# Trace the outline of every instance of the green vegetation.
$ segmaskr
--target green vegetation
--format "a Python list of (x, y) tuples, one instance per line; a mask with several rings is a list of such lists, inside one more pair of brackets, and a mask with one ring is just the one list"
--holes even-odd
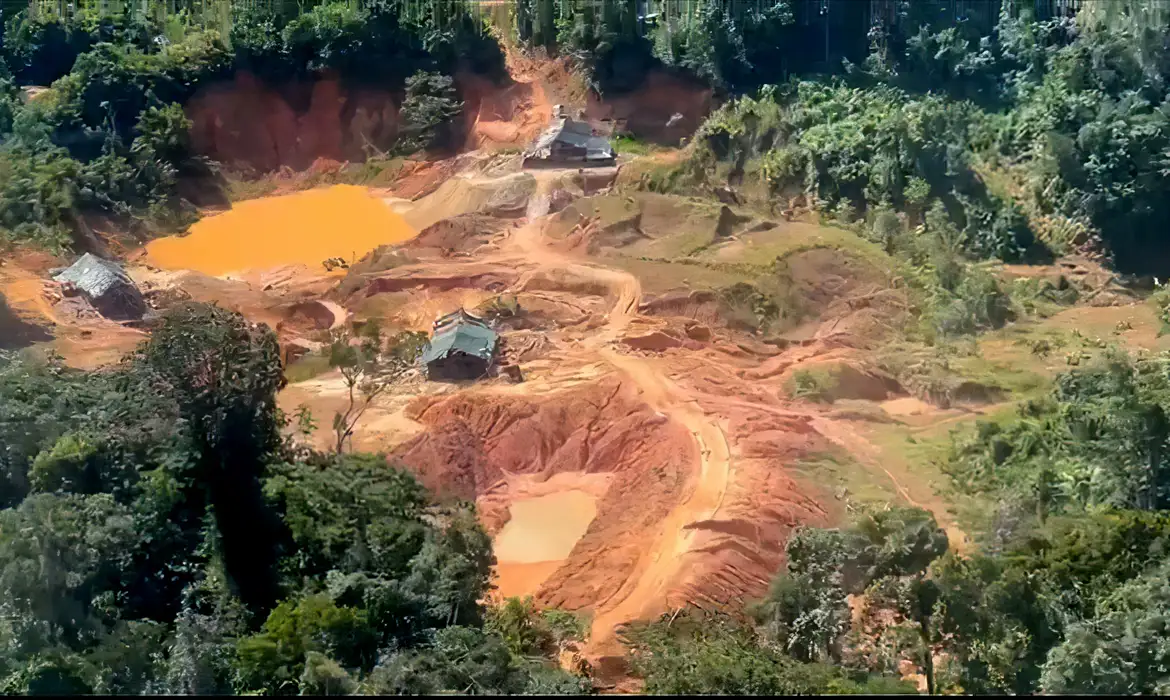
[(1169, 358), (1162, 356), (1132, 358), (1113, 350), (1089, 366), (1061, 374), (1049, 395), (1021, 406), (1016, 417), (1007, 423), (984, 422), (956, 442), (949, 468), (958, 488), (970, 493), (987, 493), (1003, 499), (1020, 497), (1041, 515), (1100, 507), (1162, 510), (1170, 497), (1164, 474), (1165, 446), (1170, 430), (1164, 427), (1170, 396), (1165, 367)]
[[(913, 693), (913, 686), (896, 678), (908, 663), (924, 676), (928, 692), (984, 694), (1154, 692), (1169, 682), (1163, 662), (1166, 546), (1170, 525), (1163, 514), (1111, 510), (1026, 524), (1019, 519), (1002, 521), (995, 544), (976, 554), (949, 552), (946, 536), (925, 510), (886, 507), (865, 512), (846, 529), (800, 529), (789, 539), (787, 567), (775, 579), (767, 596), (752, 607), (751, 626), (721, 615), (673, 614), (633, 632), (635, 662), (653, 693)], [(846, 597), (856, 595), (853, 611)]]
[[(1170, 130), (1159, 107), (1166, 97), (1164, 47), (1151, 37), (1167, 32), (1165, 15), (1141, 1), (1111, 3), (1108, 13), (1090, 3), (1074, 18), (1038, 18), (1021, 3), (1003, 3), (998, 18), (966, 7), (966, 21), (958, 24), (945, 3), (926, 0), (888, 25), (880, 23), (869, 33), (866, 48), (849, 55), (834, 79), (796, 80), (803, 71), (789, 67), (756, 93), (730, 102), (708, 120), (696, 137), (697, 146), (684, 170), (701, 179), (749, 174), (761, 179), (773, 194), (801, 195), (808, 205), (826, 213), (895, 211), (907, 216), (910, 229), (922, 223), (935, 202), (941, 203), (957, 234), (955, 248), (971, 258), (1030, 259), (1093, 240), (1124, 269), (1147, 273), (1164, 268), (1165, 254), (1156, 233), (1166, 199), (1157, 154), (1163, 152)], [(734, 3), (709, 2), (695, 26), (709, 27), (717, 16), (735, 38), (725, 43), (740, 58), (751, 53), (751, 21), (734, 18)], [(715, 57), (691, 71), (720, 84), (712, 75), (733, 75)], [(749, 82), (723, 79), (733, 92), (751, 92)], [(863, 16), (869, 10), (844, 7), (831, 11)], [(836, 39), (847, 47), (859, 37), (851, 35)], [(796, 10), (805, 3), (780, 3)]]
[(794, 372), (786, 386), (788, 393), (794, 398), (816, 401), (831, 400), (832, 392), (837, 388), (839, 380), (834, 370), (810, 369), (802, 369)]
[[(936, 405), (1006, 402), (945, 439), (892, 422), (874, 430), (902, 451), (889, 460), (932, 462), (912, 477), (946, 476), (970, 540), (959, 547), (925, 510), (880, 505), (900, 491), (861, 472), (903, 466), (858, 464), (836, 451), (810, 458), (794, 469), (840, 491), (852, 521), (840, 528), (798, 528), (788, 538), (784, 568), (745, 613), (680, 611), (627, 630), (633, 666), (651, 693), (830, 694), (915, 692), (911, 669), (929, 693), (1167, 693), (1170, 587), (1170, 354), (1125, 354), (1078, 328), (1065, 335), (1012, 321), (1055, 314), (1086, 292), (1061, 277), (1007, 279), (999, 263), (1044, 262), (1081, 248), (1103, 253), (1118, 272), (1166, 275), (1170, 254), (1163, 226), (1170, 217), (1170, 14), (1161, 2), (1070, 3), (917, 1), (904, 3), (699, 0), (518, 0), (509, 37), (580, 61), (602, 94), (634, 91), (660, 70), (727, 97), (676, 161), (646, 165), (639, 186), (646, 191), (741, 198), (772, 221), (725, 236), (686, 227), (651, 196), (606, 195), (572, 204), (555, 223), (561, 236), (584, 214), (599, 216), (618, 238), (653, 221), (668, 234), (640, 238), (606, 263), (636, 272), (648, 292), (706, 286), (731, 327), (764, 337), (789, 330), (827, 303), (799, 255), (896, 297), (898, 334), (875, 359), (911, 393)], [(381, 455), (354, 453), (349, 439), (369, 404), (410, 369), (423, 339), (414, 333), (385, 338), (372, 326), (282, 370), (274, 333), (219, 308), (186, 303), (167, 312), (137, 351), (104, 371), (75, 372), (53, 357), (0, 356), (0, 683), (3, 693), (204, 694), (589, 693), (589, 679), (556, 663), (585, 639), (587, 620), (517, 598), (489, 607), (492, 547), (470, 504), (443, 501)], [(0, 244), (76, 248), (83, 218), (101, 213), (138, 235), (182, 228), (194, 217), (190, 186), (218, 188), (232, 199), (327, 182), (386, 183), (410, 154), (452, 152), (463, 139), (464, 74), (504, 80), (503, 51), (472, 0), (234, 3), (37, 2), (6, 19), (0, 49)], [(334, 75), (347, 87), (379, 87), (401, 103), (399, 141), (360, 164), (283, 183), (276, 174), (241, 183), (193, 152), (186, 107), (194, 95), (243, 71), (275, 89)], [(332, 421), (332, 450), (321, 454), (298, 442), (313, 416), (278, 411), (278, 390), (329, 368), (341, 371), (351, 400)], [(800, 369), (789, 379), (790, 396), (828, 402), (843, 387), (833, 370)], [(1170, 328), (1170, 292), (1157, 283), (1145, 309)], [(652, 154), (652, 133), (620, 136), (619, 152)], [(515, 298), (495, 297), (481, 310), (500, 319), (520, 313)], [(686, 218), (715, 221), (717, 209), (693, 201)], [(809, 211), (831, 228), (779, 222)]]
[[(122, 10), (95, 2), (63, 16), (47, 6), (9, 18), (0, 51), (0, 242), (23, 243), (54, 249), (70, 247), (78, 218), (88, 213), (112, 214), (140, 233), (181, 228), (192, 222), (194, 207), (185, 200), (180, 183), (190, 181), (221, 189), (226, 186), (213, 167), (191, 151), (183, 105), (202, 88), (231, 79), (235, 71), (246, 70), (275, 87), (328, 72), (351, 85), (372, 85), (404, 94), (402, 137), (395, 150), (448, 149), (457, 144), (460, 104), (450, 76), (463, 69), (498, 80), (504, 76), (502, 51), (463, 2), (445, 2), (441, 12), (418, 12), (417, 4), (386, 0), (366, 3), (314, 3), (302, 8), (278, 4), (263, 12), (226, 2), (199, 5), (202, 10), (168, 15), (162, 2), (127, 3)], [(26, 104), (17, 96), (17, 86), (51, 84), (51, 90)], [(362, 171), (353, 178), (377, 179), (377, 171)]]
[(6, 613), (0, 680), (7, 693), (271, 693), (467, 691), (469, 679), (484, 691), (581, 690), (586, 686), (540, 656), (579, 631), (548, 611), (514, 654), (516, 615), (483, 608), (492, 562), (490, 542), (467, 505), (437, 506), (412, 476), (373, 454), (317, 454), (281, 435), (285, 420), (275, 408), (275, 394), (284, 384), (273, 332), (216, 307), (188, 304), (171, 310), (140, 349), (111, 370), (90, 373), (69, 370), (52, 358), (42, 361), (9, 356), (0, 359), (0, 561), (5, 562), (0, 580)]

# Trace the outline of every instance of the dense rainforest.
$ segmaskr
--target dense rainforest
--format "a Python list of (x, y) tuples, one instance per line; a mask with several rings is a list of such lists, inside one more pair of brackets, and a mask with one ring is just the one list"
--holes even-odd
[[(678, 0), (515, 0), (505, 21), (465, 1), (266, 2), (127, 1), (5, 3), (0, 62), (0, 245), (84, 250), (79, 216), (98, 211), (150, 233), (180, 229), (197, 214), (182, 183), (217, 179), (217, 166), (192, 151), (183, 104), (201, 88), (245, 70), (274, 83), (330, 71), (353, 84), (375, 84), (402, 95), (400, 153), (451, 151), (461, 71), (505, 82), (504, 43), (575, 60), (602, 95), (636, 91), (650, 72), (665, 71), (711, 87), (723, 100), (676, 162), (645, 172), (644, 188), (697, 194), (730, 184), (776, 207), (795, 200), (897, 255), (920, 307), (918, 335), (929, 342), (1004, 325), (1013, 313), (1008, 291), (980, 263), (1045, 261), (1072, 251), (1092, 251), (1122, 273), (1167, 275), (1170, 250), (1162, 230), (1170, 207), (1170, 5), (1156, 0)], [(222, 309), (189, 303), (159, 318), (148, 341), (114, 368), (84, 373), (52, 358), (0, 355), (0, 689), (7, 693), (587, 693), (590, 681), (556, 664), (558, 647), (585, 633), (581, 618), (518, 600), (488, 606), (493, 552), (470, 504), (445, 501), (379, 455), (314, 453), (297, 440), (299, 416), (281, 415), (274, 398), (285, 382), (274, 334)], [(1109, 352), (1095, 362), (1067, 369), (1045, 393), (955, 439), (941, 461), (953, 488), (991, 505), (972, 547), (956, 552), (931, 514), (912, 507), (859, 513), (843, 527), (798, 529), (767, 594), (740, 615), (690, 611), (628, 630), (633, 668), (656, 693), (914, 693), (898, 662), (913, 657), (930, 693), (1165, 693), (1170, 686), (1170, 359)], [(43, 98), (26, 99), (29, 86), (52, 86)], [(1170, 294), (1153, 296), (1166, 320)]]

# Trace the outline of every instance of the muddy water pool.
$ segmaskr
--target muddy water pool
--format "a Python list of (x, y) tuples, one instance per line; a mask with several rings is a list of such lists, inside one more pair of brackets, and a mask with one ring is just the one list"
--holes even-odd
[(497, 595), (501, 597), (532, 594), (546, 578), (554, 572), (584, 534), (596, 515), (596, 497), (582, 490), (565, 490), (541, 496), (517, 500), (510, 507), (510, 518), (495, 538), (494, 549), (497, 560)]
[(215, 276), (246, 270), (302, 264), (323, 272), (321, 265), (325, 259), (341, 257), (352, 263), (379, 245), (398, 243), (414, 237), (417, 233), (406, 221), (379, 198), (370, 195), (364, 187), (338, 185), (280, 196), (262, 198), (238, 203), (231, 210), (205, 218), (193, 225), (187, 235), (162, 238), (147, 244), (147, 262), (160, 268), (193, 270)]

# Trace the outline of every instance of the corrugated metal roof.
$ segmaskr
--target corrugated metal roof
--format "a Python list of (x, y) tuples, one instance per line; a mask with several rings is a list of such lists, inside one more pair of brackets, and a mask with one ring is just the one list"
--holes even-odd
[(116, 263), (99, 258), (87, 252), (71, 266), (57, 275), (54, 279), (59, 282), (70, 282), (90, 296), (95, 298), (103, 296), (112, 289), (127, 286), (134, 287), (133, 282), (120, 266)]
[(588, 123), (574, 121), (567, 118), (562, 118), (555, 121), (537, 140), (529, 152), (530, 157), (550, 158), (554, 143), (562, 143), (572, 147), (586, 149), (586, 159), (608, 159), (614, 157), (613, 148), (607, 139), (593, 135), (592, 130)]
[(421, 361), (425, 364), (444, 358), (456, 351), (488, 360), (494, 355), (498, 341), (498, 334), (486, 327), (477, 323), (460, 321), (442, 328), (430, 341), (422, 354)]

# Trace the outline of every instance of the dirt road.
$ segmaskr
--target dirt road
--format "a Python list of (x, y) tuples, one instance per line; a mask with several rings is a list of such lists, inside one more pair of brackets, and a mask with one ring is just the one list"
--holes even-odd
[(728, 444), (721, 425), (668, 379), (653, 360), (619, 354), (608, 348), (602, 348), (599, 354), (635, 382), (642, 392), (642, 398), (653, 408), (685, 426), (695, 439), (699, 463), (689, 495), (671, 511), (663, 521), (652, 545), (643, 555), (634, 574), (612, 599), (599, 603), (591, 631), (590, 650), (595, 655), (620, 654), (622, 650), (615, 631), (623, 624), (661, 612), (666, 600), (666, 589), (681, 571), (685, 554), (691, 549), (697, 530), (687, 527), (693, 523), (715, 519), (728, 487), (732, 469)]
[(521, 277), (517, 286), (521, 289), (536, 275), (552, 267), (606, 286), (615, 299), (604, 326), (580, 344), (580, 351), (604, 361), (632, 381), (641, 390), (641, 398), (655, 410), (686, 427), (694, 439), (698, 463), (686, 498), (675, 506), (659, 526), (649, 547), (645, 550), (632, 574), (611, 598), (597, 602), (587, 654), (594, 657), (624, 654), (617, 630), (626, 623), (663, 611), (668, 586), (678, 577), (697, 532), (688, 525), (716, 517), (728, 486), (732, 468), (726, 435), (715, 418), (704, 412), (695, 400), (670, 380), (660, 360), (618, 353), (613, 346), (634, 319), (641, 300), (641, 287), (637, 278), (626, 272), (581, 263), (545, 245), (540, 218), (517, 229), (511, 236), (503, 254), (519, 253), (527, 264), (536, 266)]
[(846, 424), (797, 407), (775, 407), (728, 397), (717, 397), (681, 388), (668, 378), (666, 360), (622, 353), (614, 346), (637, 316), (642, 293), (638, 279), (629, 273), (582, 262), (551, 248), (543, 234), (543, 220), (546, 210), (537, 205), (530, 209), (531, 221), (515, 230), (501, 250), (503, 256), (514, 256), (530, 267), (517, 284), (520, 289), (537, 275), (554, 269), (606, 286), (615, 300), (603, 326), (580, 343), (573, 354), (581, 353), (585, 362), (601, 361), (625, 375), (640, 389), (643, 399), (654, 409), (686, 427), (695, 441), (698, 463), (686, 497), (664, 518), (631, 575), (612, 597), (597, 602), (587, 654), (595, 658), (624, 654), (618, 632), (626, 623), (664, 612), (669, 586), (684, 574), (685, 555), (691, 549), (697, 530), (688, 525), (716, 518), (727, 490), (733, 469), (727, 438), (715, 415), (704, 411), (699, 402), (709, 407), (719, 404), (809, 418), (813, 429), (854, 456), (867, 468), (884, 473), (907, 503), (934, 511), (957, 549), (966, 541), (966, 536), (954, 526), (941, 501), (922, 502), (921, 488), (917, 500), (890, 470), (885, 468), (879, 450)]

